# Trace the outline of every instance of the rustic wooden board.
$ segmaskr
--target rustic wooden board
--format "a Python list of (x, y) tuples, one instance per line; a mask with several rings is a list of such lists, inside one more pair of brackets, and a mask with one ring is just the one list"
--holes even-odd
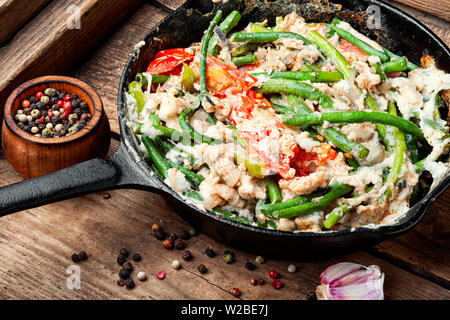
[(450, 0), (441, 0), (437, 1), (433, 0), (394, 0), (394, 1), (422, 11), (427, 13), (438, 17), (447, 21), (450, 21)]
[(27, 0), (5, 0), (0, 3), (0, 45), (2, 45), (18, 31), (31, 19), (41, 11), (52, 0), (35, 0), (31, 1)]
[[(6, 45), (0, 49), (0, 102), (0, 121), (4, 102), (9, 93), (21, 83), (34, 77), (53, 73), (60, 74), (70, 68), (72, 64), (85, 54), (107, 33), (113, 30), (114, 26), (141, 4), (143, 0), (102, 1), (98, 0), (63, 0), (54, 1), (47, 7)], [(80, 29), (71, 29), (67, 22), (73, 16), (71, 11), (65, 11), (71, 6), (77, 6), (80, 10)]]
[[(186, 223), (170, 210), (160, 196), (146, 192), (130, 190), (110, 191), (111, 198), (106, 200), (98, 193), (18, 213), (1, 219), (0, 230), (0, 255), (3, 262), (0, 268), (0, 298), (47, 299), (234, 299), (227, 291), (233, 287), (239, 287), (242, 292), (241, 299), (304, 299), (306, 294), (316, 287), (320, 273), (329, 265), (341, 261), (351, 261), (367, 265), (378, 264), (386, 275), (385, 292), (387, 299), (450, 299), (450, 293), (443, 288), (380, 259), (363, 252), (356, 253), (324, 261), (305, 262), (301, 263), (283, 260), (269, 260), (252, 272), (245, 269), (244, 265), (247, 260), (253, 260), (254, 256), (234, 249), (236, 261), (229, 266), (222, 261), (222, 252), (227, 248), (202, 234), (186, 242), (195, 259), (185, 263), (180, 257), (181, 251), (164, 249), (159, 241), (151, 236), (151, 224), (158, 223), (168, 231), (176, 232), (187, 227)], [(115, 261), (117, 253), (122, 246), (141, 254), (144, 260), (135, 264), (136, 271), (144, 270), (150, 278), (144, 283), (138, 282), (134, 290), (128, 291), (115, 285), (119, 268)], [(66, 268), (73, 264), (70, 259), (71, 254), (85, 249), (89, 256), (88, 261), (80, 263), (81, 271), (81, 290), (69, 290), (66, 286)], [(1, 155), (0, 162), (1, 186), (21, 180)], [(278, 292), (271, 287), (267, 273), (272, 269), (278, 270), (285, 287)], [(253, 287), (248, 283), (251, 277), (266, 279), (265, 287)], [(218, 253), (215, 259), (207, 258), (203, 251), (210, 246)], [(184, 268), (177, 271), (171, 268), (172, 259), (180, 259)], [(208, 274), (201, 275), (196, 268), (201, 262), (209, 268)], [(289, 274), (286, 270), (291, 262), (299, 268), (295, 274)], [(154, 275), (163, 269), (167, 274), (165, 280), (158, 280)]]

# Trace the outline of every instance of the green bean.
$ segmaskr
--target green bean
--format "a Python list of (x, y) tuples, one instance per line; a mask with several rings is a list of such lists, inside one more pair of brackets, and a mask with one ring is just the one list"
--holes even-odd
[(176, 142), (182, 142), (184, 137), (183, 138), (183, 134), (179, 131), (175, 129), (166, 127), (161, 125), (154, 125), (153, 127), (158, 130), (162, 132), (162, 135)]
[(136, 106), (138, 115), (141, 113), (144, 107), (145, 103), (145, 99), (144, 94), (142, 90), (142, 84), (136, 81), (134, 81), (129, 84), (128, 88), (129, 90), (129, 94), (134, 98), (136, 102)]
[[(400, 175), (405, 159), (407, 148), (404, 133), (397, 128), (393, 128), (394, 137), (395, 141), (394, 162), (389, 174), (387, 182), (389, 185), (392, 184), (394, 189), (398, 183), (400, 179), (399, 175)], [(392, 194), (392, 190), (390, 186), (389, 186), (383, 196), (379, 199), (379, 203), (383, 203), (385, 199), (389, 199)], [(388, 105), (388, 110), (390, 115), (395, 116), (397, 115), (397, 110), (395, 104), (391, 102)]]
[(158, 171), (164, 178), (165, 180), (168, 176), (168, 171), (170, 168), (169, 164), (167, 163), (165, 158), (161, 154), (157, 148), (153, 140), (146, 136), (142, 136), (141, 139), (142, 142), (146, 148), (152, 161), (158, 170)]
[(346, 204), (344, 204), (336, 208), (328, 215), (323, 224), (325, 228), (330, 229), (345, 215), (350, 211), (350, 207)]
[(382, 66), (380, 62), (376, 62), (373, 66), (375, 69), (377, 73), (380, 77), (382, 82), (383, 82), (387, 81), (387, 77), (384, 70), (383, 70)]
[(295, 111), (291, 108), (284, 106), (271, 102), (272, 107), (277, 111), (280, 113), (284, 114), (291, 113), (295, 113)]
[(384, 62), (389, 61), (389, 57), (385, 52), (377, 50), (362, 40), (358, 38), (349, 32), (345, 30), (333, 25), (328, 25), (334, 30), (335, 30), (338, 35), (342, 38), (353, 44), (363, 51), (369, 55), (379, 57), (383, 63)]
[(236, 215), (224, 210), (219, 209), (215, 208), (215, 209), (211, 210), (220, 216), (222, 216), (229, 220), (244, 224), (248, 225), (252, 225), (253, 223), (253, 222), (249, 220)]
[[(239, 22), (241, 18), (241, 14), (238, 11), (234, 10), (226, 17), (218, 27), (223, 33), (225, 35), (227, 35)], [(219, 51), (218, 39), (216, 35), (213, 35), (210, 41), (208, 48), (208, 53), (213, 56), (218, 56), (216, 55), (220, 52)]]
[(240, 66), (245, 65), (256, 63), (258, 60), (257, 56), (254, 54), (252, 55), (248, 55), (240, 57), (233, 58), (232, 61), (236, 66)]
[(231, 53), (232, 57), (238, 57), (245, 54), (249, 52), (253, 52), (255, 50), (259, 48), (260, 44), (258, 43), (246, 43), (232, 50)]
[(293, 207), (307, 203), (312, 201), (312, 199), (322, 196), (325, 193), (322, 191), (318, 192), (316, 192), (309, 195), (301, 196), (284, 202), (278, 203), (269, 204), (265, 204), (260, 207), (260, 211), (266, 216), (273, 218), (273, 212)]
[(312, 112), (303, 100), (298, 96), (289, 94), (289, 95), (286, 96), (287, 99), (289, 104), (292, 106), (296, 114), (310, 113)]
[(288, 79), (271, 79), (264, 83), (263, 83), (262, 87), (256, 90), (264, 94), (280, 93), (297, 95), (303, 98), (311, 100), (318, 101), (324, 109), (334, 109), (332, 98), (325, 94), (320, 90), (311, 85), (306, 83)]
[(233, 137), (234, 141), (239, 143), (243, 148), (246, 148), (246, 144), (244, 139), (240, 138), (239, 138), (238, 134), (239, 135), (238, 129), (232, 124), (230, 126), (231, 130), (232, 128), (233, 133)]
[(417, 140), (416, 138), (406, 133), (405, 138), (408, 150), (410, 154), (409, 156), (412, 163), (414, 164), (418, 162), (419, 160), (419, 153), (418, 149)]
[(382, 67), (385, 73), (388, 74), (399, 72), (403, 71), (407, 69), (407, 61), (405, 57), (402, 57), (397, 59), (389, 61), (383, 64)]
[(165, 152), (163, 153), (167, 153), (176, 147), (175, 146), (172, 142), (171, 142), (161, 136), (157, 136), (154, 138), (154, 142)]
[(169, 160), (167, 160), (167, 163), (173, 168), (175, 168), (182, 173), (183, 173), (187, 180), (193, 184), (194, 186), (198, 188), (202, 181), (204, 181), (203, 177), (200, 176), (188, 169), (181, 165), (176, 163)]
[(282, 197), (280, 189), (277, 183), (270, 177), (265, 177), (264, 179), (266, 183), (269, 196), (270, 203), (278, 203), (282, 201)]
[(310, 72), (317, 71), (317, 72), (321, 71), (321, 69), (319, 65), (314, 63), (314, 64), (309, 63), (305, 62), (304, 63), (301, 67), (300, 71), (304, 71), (304, 72), (308, 71)]
[(204, 200), (203, 197), (196, 191), (190, 191), (186, 193), (186, 197), (187, 196), (198, 201), (204, 202), (202, 201)]
[(205, 113), (207, 117), (207, 119), (206, 119), (209, 124), (214, 125), (217, 123), (217, 119), (212, 111), (212, 113), (207, 112), (204, 108), (202, 108)]
[(338, 198), (345, 195), (353, 190), (353, 186), (337, 183), (332, 186), (330, 192), (326, 194), (321, 198), (317, 201), (311, 202), (288, 208), (279, 210), (273, 212), (273, 216), (278, 219), (281, 218), (294, 218), (300, 216), (306, 215), (320, 210), (328, 205), (333, 201)]
[[(404, 58), (400, 56), (396, 54), (395, 54), (387, 49), (388, 48), (383, 48), (384, 52), (391, 58), (397, 59), (400, 58)], [(419, 66), (409, 61), (407, 63), (407, 69), (410, 71), (414, 70), (419, 68)]]
[(207, 71), (207, 58), (209, 43), (215, 26), (218, 24), (222, 17), (223, 13), (221, 10), (218, 10), (215, 16), (211, 22), (209, 27), (207, 30), (202, 43), (201, 50), (201, 57), (199, 66), (200, 82), (200, 99), (206, 96), (208, 92), (207, 85), (207, 79), (206, 75)]
[(352, 157), (353, 158), (345, 158), (346, 164), (351, 167), (353, 168), (353, 171), (351, 172), (355, 172), (359, 169), (360, 165), (356, 159)]
[(303, 41), (305, 45), (309, 45), (312, 43), (307, 39), (300, 34), (289, 32), (274, 32), (249, 32), (248, 33), (242, 32), (237, 32), (232, 36), (231, 41), (236, 42), (262, 43), (271, 42), (284, 38), (291, 38), (301, 40)]
[(287, 115), (283, 116), (283, 124), (294, 126), (300, 126), (318, 124), (322, 124), (326, 121), (332, 123), (359, 123), (368, 122), (385, 124), (398, 128), (404, 132), (408, 133), (422, 140), (424, 139), (423, 133), (419, 127), (410, 121), (397, 116), (380, 112), (352, 111), (346, 112), (328, 112), (320, 114), (315, 113), (313, 114), (305, 114), (289, 116)]
[(151, 113), (149, 117), (149, 119), (152, 123), (154, 125), (159, 125), (161, 122), (159, 116), (155, 113)]
[(349, 79), (351, 71), (349, 64), (343, 55), (335, 48), (322, 36), (314, 30), (308, 33), (309, 38), (316, 44), (319, 49), (327, 55), (329, 59), (330, 59), (336, 64), (338, 68), (344, 76), (345, 79)]
[(187, 108), (180, 114), (179, 119), (179, 123), (182, 130), (185, 134), (189, 136), (195, 141), (199, 143), (215, 144), (219, 144), (223, 143), (222, 141), (209, 137), (198, 132), (188, 123), (188, 118), (197, 110), (193, 109)]
[[(151, 75), (152, 84), (162, 84), (166, 82), (170, 79), (170, 76), (166, 75), (153, 74), (149, 74)], [(145, 75), (144, 73), (138, 73), (135, 78), (137, 82), (141, 83), (143, 86), (147, 86), (148, 84), (148, 79)]]
[(258, 33), (259, 32), (271, 32), (271, 30), (260, 24), (254, 23), (250, 23), (249, 26), (250, 32)]
[(256, 73), (251, 75), (255, 76), (260, 75), (265, 75), (273, 79), (288, 79), (300, 81), (323, 82), (337, 82), (343, 79), (343, 75), (339, 72), (314, 71), (278, 71), (271, 74), (265, 73)]

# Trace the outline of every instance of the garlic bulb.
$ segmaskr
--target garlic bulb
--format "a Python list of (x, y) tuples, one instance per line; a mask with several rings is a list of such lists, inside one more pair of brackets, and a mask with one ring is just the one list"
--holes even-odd
[(368, 267), (356, 263), (342, 262), (329, 267), (320, 275), (320, 279), (321, 285), (316, 288), (316, 295), (319, 300), (384, 300), (383, 283), (384, 285), (384, 275), (380, 270), (378, 266), (372, 265)]

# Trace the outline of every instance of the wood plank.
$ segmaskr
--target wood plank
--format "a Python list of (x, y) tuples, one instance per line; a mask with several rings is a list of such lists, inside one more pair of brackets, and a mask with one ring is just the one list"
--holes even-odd
[[(7, 45), (0, 49), (0, 98), (0, 121), (2, 116), (3, 103), (10, 92), (21, 83), (34, 77), (53, 73), (60, 74), (68, 70), (73, 63), (86, 53), (119, 22), (138, 7), (143, 0), (117, 1), (85, 0), (62, 0), (54, 1), (47, 7), (30, 23), (10, 41)], [(76, 13), (67, 10), (70, 6), (77, 6), (80, 10), (80, 29), (75, 29), (67, 22), (71, 17), (75, 17)]]
[(129, 57), (129, 54), (133, 48), (144, 36), (151, 28), (168, 15), (168, 13), (151, 5), (145, 4), (125, 22), (123, 26), (93, 53), (92, 57), (81, 66), (70, 73), (75, 77), (88, 83), (100, 94), (113, 132), (120, 133), (118, 122), (117, 105), (117, 98), (118, 88), (122, 71)]
[(394, 1), (402, 4), (422, 11), (450, 22), (450, 0), (442, 0), (438, 1), (432, 0), (394, 0)]
[(0, 20), (0, 46), (4, 44), (8, 40), (36, 15), (48, 4), (52, 1), (50, 0), (35, 0), (31, 1), (27, 0), (4, 0), (0, 5), (0, 17), (3, 17)]
[(159, 3), (164, 6), (173, 10), (175, 10), (187, 1), (185, 0), (150, 0), (149, 3), (151, 4), (155, 4), (155, 6), (159, 6), (156, 4)]
[[(300, 263), (286, 260), (270, 260), (253, 271), (245, 270), (244, 265), (247, 260), (253, 260), (254, 256), (235, 249), (236, 261), (229, 266), (222, 261), (222, 252), (227, 248), (204, 235), (200, 235), (185, 242), (195, 258), (190, 262), (184, 262), (180, 257), (180, 251), (164, 249), (159, 242), (150, 235), (151, 224), (158, 223), (168, 231), (175, 232), (187, 227), (186, 223), (168, 208), (160, 196), (146, 192), (131, 190), (110, 191), (111, 199), (105, 199), (98, 193), (18, 213), (0, 219), (0, 258), (3, 262), (0, 268), (0, 285), (4, 298), (44, 299), (234, 299), (227, 291), (233, 287), (239, 287), (242, 292), (241, 299), (301, 299), (317, 285), (320, 273), (329, 265), (341, 261), (351, 261), (367, 265), (378, 264), (386, 276), (385, 289), (386, 299), (450, 299), (449, 292), (433, 283), (407, 272), (387, 262), (362, 252), (322, 261)], [(142, 254), (143, 260), (135, 265), (136, 270), (146, 272), (149, 278), (145, 283), (137, 282), (137, 288), (129, 291), (116, 285), (118, 266), (114, 260), (121, 246)], [(66, 268), (71, 265), (70, 254), (86, 249), (90, 260), (79, 264), (81, 268), (81, 290), (66, 289)], [(21, 179), (0, 155), (1, 186)], [(272, 288), (267, 273), (272, 269), (279, 271), (285, 287), (278, 291)], [(253, 287), (248, 283), (251, 277), (266, 279), (265, 287)], [(209, 259), (203, 252), (208, 247), (212, 247), (218, 253), (215, 259)], [(178, 271), (171, 269), (171, 261), (179, 258), (184, 268)], [(209, 268), (208, 274), (200, 274), (196, 268), (201, 262)], [(287, 273), (287, 266), (292, 263), (297, 266), (299, 272), (292, 274)], [(157, 280), (154, 274), (163, 270), (167, 272), (166, 279)]]

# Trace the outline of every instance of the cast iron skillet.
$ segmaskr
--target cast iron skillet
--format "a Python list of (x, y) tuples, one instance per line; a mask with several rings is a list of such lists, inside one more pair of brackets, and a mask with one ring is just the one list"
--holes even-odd
[[(0, 188), (0, 216), (45, 204), (89, 193), (108, 189), (127, 188), (143, 189), (161, 194), (166, 200), (170, 207), (182, 217), (205, 233), (223, 243), (249, 251), (292, 258), (305, 258), (313, 255), (336, 254), (344, 251), (360, 249), (405, 232), (415, 226), (424, 214), (430, 203), (450, 185), (450, 175), (446, 176), (429, 194), (408, 211), (406, 215), (394, 225), (384, 226), (374, 229), (364, 227), (334, 232), (314, 233), (305, 232), (295, 233), (261, 229), (218, 218), (212, 213), (201, 211), (186, 202), (177, 194), (155, 176), (146, 164), (142, 155), (138, 150), (136, 138), (126, 125), (124, 101), (124, 91), (128, 83), (133, 80), (136, 73), (146, 69), (156, 52), (167, 48), (188, 46), (192, 42), (200, 40), (212, 17), (211, 13), (219, 7), (209, 1), (188, 1), (188, 2), (150, 31), (144, 39), (146, 45), (132, 52), (123, 72), (119, 88), (118, 109), (121, 132), (121, 144), (119, 150), (109, 159), (94, 159), (48, 175)], [(341, 1), (343, 8), (338, 14), (339, 6), (332, 5), (313, 6), (307, 1), (272, 1), (270, 5), (261, 0), (230, 0), (227, 4), (221, 5), (226, 14), (235, 8), (244, 13), (242, 22), (238, 29), (251, 21), (261, 21), (267, 18), (272, 24), (276, 16), (288, 14), (294, 10), (309, 20), (329, 20), (336, 15), (346, 20), (398, 53), (405, 54), (417, 63), (421, 55), (426, 52), (435, 58), (439, 68), (450, 73), (450, 52), (446, 45), (428, 29), (410, 16), (382, 2), (365, 0), (359, 1), (349, 0)], [(369, 31), (364, 25), (364, 11), (370, 5), (377, 5), (381, 11), (383, 30)]]

